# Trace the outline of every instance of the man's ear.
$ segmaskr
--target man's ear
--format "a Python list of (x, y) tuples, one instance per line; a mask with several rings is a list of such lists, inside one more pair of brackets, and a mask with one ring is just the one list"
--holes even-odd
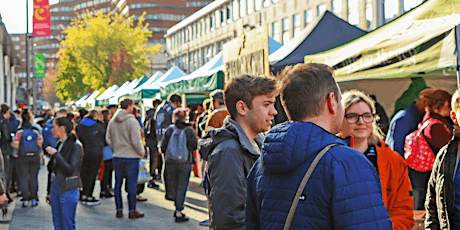
[(451, 115), (450, 113), (451, 119), (452, 119), (454, 123), (458, 125), (457, 116), (456, 118), (456, 113), (453, 111), (451, 111)]
[(249, 108), (247, 107), (246, 103), (241, 100), (239, 100), (236, 104), (236, 109), (238, 113), (239, 116), (246, 116)]
[(332, 114), (336, 114), (337, 112), (338, 107), (338, 103), (336, 99), (336, 94), (335, 96), (334, 92), (331, 92), (327, 97), (326, 103), (327, 105), (327, 110)]

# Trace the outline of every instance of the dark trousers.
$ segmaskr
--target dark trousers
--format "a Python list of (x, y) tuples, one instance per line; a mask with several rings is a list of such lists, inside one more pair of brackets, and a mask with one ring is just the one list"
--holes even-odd
[(38, 153), (33, 156), (21, 156), (17, 158), (16, 165), (18, 170), (17, 171), (19, 179), (19, 187), (25, 201), (32, 199), (37, 199), (38, 183), (38, 174), (40, 167), (40, 157)]
[(109, 189), (112, 187), (112, 183), (113, 165), (113, 160), (112, 159), (104, 161), (104, 170), (103, 179), (101, 182), (101, 192), (109, 193)]
[(6, 174), (6, 178), (4, 178), (6, 183), (5, 188), (7, 193), (9, 193), (10, 189), (11, 180), (13, 167), (14, 160), (12, 156), (8, 154), (3, 154), (4, 166), (4, 170)]
[[(150, 169), (150, 174), (152, 177), (156, 175), (156, 174), (155, 170), (159, 168), (158, 166), (159, 164), (158, 158), (159, 154), (156, 142), (152, 144), (147, 146), (148, 147), (149, 157), (150, 165), (149, 163)], [(160, 172), (161, 172), (160, 168), (159, 171)]]
[(410, 168), (409, 169), (409, 175), (411, 183), (413, 188), (414, 202), (414, 210), (424, 210), (424, 204), (426, 199), (427, 187), (429, 178), (431, 174), (431, 171), (425, 172), (419, 172)]
[(102, 160), (102, 154), (98, 155), (94, 155), (87, 154), (89, 155), (84, 155), (82, 164), (81, 169), (80, 176), (82, 181), (83, 187), (82, 195), (89, 197), (92, 197), (96, 179)]
[(175, 202), (175, 207), (177, 211), (182, 211), (184, 208), (184, 204), (186, 193), (188, 187), (192, 166), (191, 164), (185, 164), (165, 163), (165, 171), (167, 175), (168, 180), (166, 183), (170, 185), (168, 185), (170, 194), (172, 194)]
[(115, 173), (115, 198), (116, 210), (119, 211), (123, 210), (123, 204), (122, 200), (121, 191), (123, 181), (126, 177), (127, 188), (128, 192), (128, 197), (129, 211), (132, 212), (136, 210), (136, 197), (137, 189), (136, 189), (139, 167), (139, 158), (114, 158), (113, 162)]

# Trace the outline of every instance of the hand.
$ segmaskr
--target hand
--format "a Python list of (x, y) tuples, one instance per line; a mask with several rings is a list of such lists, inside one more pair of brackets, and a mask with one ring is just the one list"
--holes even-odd
[(49, 153), (47, 154), (53, 155), (58, 151), (54, 148), (50, 146), (46, 147), (45, 150)]
[(8, 199), (6, 195), (6, 193), (2, 193), (4, 194), (0, 195), (0, 204), (4, 204), (7, 200), (8, 202)]

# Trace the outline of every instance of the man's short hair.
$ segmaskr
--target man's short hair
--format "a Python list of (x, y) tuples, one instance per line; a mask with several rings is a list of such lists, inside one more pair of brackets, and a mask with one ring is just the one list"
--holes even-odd
[(224, 99), (223, 93), (224, 94), (223, 90), (219, 89), (218, 89), (211, 92), (210, 97), (212, 101), (217, 100), (219, 104), (219, 105), (223, 105), (225, 104)]
[(123, 98), (122, 99), (120, 102), (119, 107), (122, 109), (126, 109), (131, 105), (133, 105), (133, 100), (132, 100), (129, 98), (125, 98), (127, 97)]
[(224, 98), (225, 104), (230, 115), (234, 119), (236, 119), (238, 114), (236, 107), (237, 102), (241, 100), (251, 109), (254, 97), (267, 94), (276, 92), (276, 84), (275, 80), (271, 78), (244, 75), (231, 79), (227, 84), (224, 91)]
[(110, 105), (109, 106), (108, 104), (107, 109), (109, 109), (109, 110), (113, 108), (117, 108), (119, 106), (112, 104)]
[(154, 99), (156, 100), (153, 100), (152, 105), (154, 107), (162, 103), (162, 101), (158, 99)]
[(281, 80), (279, 89), (281, 96), (281, 101), (286, 111), (288, 118), (295, 121), (300, 121), (306, 118), (315, 117), (321, 115), (323, 109), (327, 98), (332, 91), (335, 95), (337, 102), (340, 103), (339, 98), (340, 90), (336, 82), (333, 77), (333, 71), (331, 67), (323, 64), (309, 63), (311, 64), (298, 64), (294, 66), (288, 66), (282, 71), (280, 75), (283, 79)]
[(9, 104), (3, 103), (1, 105), (1, 114), (5, 114), (9, 111), (7, 110), (10, 110), (10, 106), (7, 105)]
[(181, 96), (177, 93), (174, 92), (172, 93), (168, 96), (167, 100), (173, 103), (181, 102)]

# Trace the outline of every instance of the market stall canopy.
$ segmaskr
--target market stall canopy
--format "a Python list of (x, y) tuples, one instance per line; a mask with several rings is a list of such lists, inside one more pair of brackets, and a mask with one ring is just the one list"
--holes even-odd
[(95, 105), (98, 106), (102, 106), (101, 102), (105, 99), (109, 98), (119, 87), (117, 85), (113, 85), (108, 88), (100, 95), (95, 99)]
[(140, 79), (135, 79), (130, 82), (125, 88), (117, 90), (109, 99), (109, 104), (118, 104), (118, 100), (125, 95), (130, 92), (137, 86), (138, 86), (139, 81), (143, 79), (142, 78)]
[(85, 99), (89, 97), (90, 95), (89, 93), (85, 93), (82, 97), (75, 102), (76, 107), (77, 106), (81, 106), (81, 105)]
[[(223, 63), (223, 52), (221, 51), (214, 57), (209, 61), (201, 67), (192, 73), (179, 79), (167, 82), (162, 84), (161, 91), (161, 96), (164, 97), (168, 96), (170, 93), (175, 92), (182, 94), (197, 94), (223, 88), (223, 72), (224, 68)], [(271, 54), (280, 49), (283, 45), (278, 42), (271, 37), (269, 37), (269, 53)]]
[(133, 90), (128, 96), (132, 99), (136, 101), (140, 100), (144, 98), (149, 98), (153, 95), (149, 94), (149, 89), (146, 89), (153, 83), (158, 80), (159, 80), (159, 78), (163, 76), (163, 73), (159, 71), (158, 71), (150, 77), (146, 82)]
[(415, 76), (454, 76), (456, 71), (452, 71), (457, 65), (455, 27), (460, 24), (460, 5), (457, 1), (439, 0), (429, 0), (389, 23), (359, 38), (331, 50), (317, 54), (305, 56), (305, 63), (323, 63), (333, 67), (336, 80), (340, 82), (366, 79), (391, 78), (399, 78)]
[(183, 71), (178, 68), (174, 66), (174, 67), (170, 68), (164, 75), (157, 77), (157, 79), (150, 84), (151, 85), (146, 86), (140, 91), (130, 96), (134, 100), (140, 100), (146, 98), (154, 98), (159, 91), (160, 93), (160, 86), (165, 83), (163, 82), (168, 82), (173, 80), (178, 79), (186, 75)]
[[(104, 98), (98, 98), (96, 101), (96, 105), (99, 106), (103, 106), (110, 105), (110, 103), (109, 98), (110, 98), (115, 95), (118, 94), (119, 91), (124, 91), (129, 84), (130, 84), (130, 81), (127, 81), (121, 85), (119, 88), (113, 91), (112, 92), (112, 93), (104, 95)], [(117, 102), (116, 104), (118, 104)]]
[(313, 54), (327, 50), (366, 34), (368, 32), (362, 30), (357, 27), (352, 25), (328, 11), (326, 11), (321, 18), (317, 19), (300, 32), (300, 34), (269, 56), (270, 68), (273, 73), (276, 73), (280, 71), (286, 66), (304, 62), (304, 57), (307, 55)]

